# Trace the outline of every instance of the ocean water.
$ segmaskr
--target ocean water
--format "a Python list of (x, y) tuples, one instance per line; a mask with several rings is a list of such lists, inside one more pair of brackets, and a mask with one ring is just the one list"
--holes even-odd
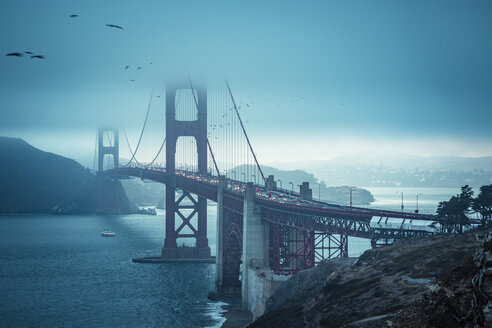
[[(448, 201), (450, 197), (460, 193), (460, 188), (412, 188), (390, 187), (363, 187), (371, 192), (375, 199), (372, 204), (364, 207), (374, 208), (397, 211), (401, 211), (401, 206), (402, 202), (401, 195), (403, 191), (403, 203), (405, 212), (414, 212), (417, 208), (417, 195), (420, 194), (418, 201), (418, 205), (419, 213), (432, 214), (436, 214), (437, 207), (440, 201)], [(359, 257), (365, 251), (371, 248), (370, 241), (365, 239), (349, 237), (348, 246), (348, 250), (349, 256)], [(394, 220), (388, 219), (388, 227), (400, 227), (401, 223), (400, 219)], [(412, 223), (414, 227), (420, 224), (427, 224), (427, 222), (417, 222)], [(413, 227), (407, 221), (405, 228)], [(373, 223), (378, 222), (373, 219)]]
[(402, 202), (401, 197), (401, 192), (403, 192), (403, 199), (404, 211), (409, 212), (414, 212), (417, 207), (417, 195), (421, 194), (418, 199), (418, 203), (419, 213), (436, 214), (437, 207), (440, 201), (446, 201), (450, 199), (450, 197), (460, 193), (460, 187), (452, 188), (411, 188), (389, 187), (363, 187), (372, 193), (375, 199), (375, 201), (368, 207), (382, 208), (390, 210), (401, 211), (401, 206)]
[[(163, 215), (153, 216), (132, 215), (109, 216), (0, 216), (0, 327), (218, 327), (222, 322), (220, 304), (207, 300), (207, 293), (214, 289), (215, 264), (186, 263), (150, 264), (138, 264), (131, 261), (134, 256), (158, 256), (163, 243), (164, 233), (164, 219)], [(100, 237), (100, 228), (107, 228), (116, 233), (116, 238)]]
[[(207, 293), (214, 289), (215, 264), (192, 263), (138, 264), (130, 260), (135, 257), (156, 256), (160, 253), (164, 238), (165, 217), (163, 211), (158, 211), (158, 215), (72, 216), (0, 216), (0, 327), (64, 327), (68, 326), (89, 327), (219, 327), (224, 320), (220, 315), (222, 303), (208, 301)], [(423, 212), (434, 213), (438, 203), (459, 192), (459, 188), (454, 189), (442, 188), (368, 188), (377, 200), (371, 207), (399, 210), (401, 205), (401, 195), (396, 191), (403, 191), (405, 209), (414, 210), (416, 193), (424, 193), (419, 198), (419, 209)], [(214, 203), (208, 203), (208, 236), (212, 254), (215, 254), (216, 222), (216, 208)], [(349, 237), (349, 256), (358, 256), (371, 247), (369, 240)], [(113, 238), (100, 237), (101, 228), (107, 228), (118, 235)], [(187, 240), (184, 244), (193, 245), (193, 240)]]

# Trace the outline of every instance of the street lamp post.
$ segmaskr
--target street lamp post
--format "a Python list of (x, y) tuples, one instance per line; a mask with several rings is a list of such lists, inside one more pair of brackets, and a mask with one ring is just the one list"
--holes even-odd
[(418, 206), (418, 202), (419, 196), (422, 196), (423, 194), (424, 193), (420, 193), (416, 195), (416, 208), (415, 213), (418, 214), (419, 212)]
[(401, 208), (402, 214), (404, 210), (403, 197), (403, 192), (396, 191), (398, 192), (395, 193), (401, 193)]

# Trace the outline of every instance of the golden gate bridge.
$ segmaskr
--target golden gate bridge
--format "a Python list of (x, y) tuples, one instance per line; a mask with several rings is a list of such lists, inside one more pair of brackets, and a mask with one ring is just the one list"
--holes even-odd
[[(98, 174), (103, 178), (115, 181), (122, 178), (134, 177), (166, 184), (165, 237), (161, 258), (171, 260), (205, 260), (211, 258), (207, 235), (207, 201), (217, 202), (217, 272), (216, 283), (218, 291), (241, 291), (244, 302), (248, 303), (248, 276), (254, 275), (254, 270), (265, 267), (274, 274), (290, 274), (313, 267), (318, 263), (337, 257), (348, 257), (348, 236), (369, 239), (373, 248), (389, 245), (399, 239), (423, 238), (435, 235), (438, 231), (425, 225), (405, 225), (405, 222), (441, 222), (435, 215), (340, 205), (313, 199), (309, 183), (302, 183), (298, 192), (279, 188), (273, 176), (265, 177), (241, 116), (242, 111), (248, 110), (251, 104), (238, 104), (227, 82), (208, 97), (206, 86), (189, 81), (167, 85), (165, 97), (165, 110), (157, 111), (158, 119), (151, 115), (152, 103), (156, 96), (152, 95), (136, 147), (131, 146), (127, 133), (123, 130), (131, 158), (125, 165), (119, 165), (119, 130), (115, 128), (100, 128), (98, 132), (97, 151)], [(156, 152), (146, 161), (138, 160), (146, 132), (151, 124), (157, 127), (161, 140), (150, 139)], [(190, 239), (195, 241), (194, 247), (178, 247), (177, 240)], [(391, 227), (386, 224), (389, 218), (402, 220), (398, 227)]]

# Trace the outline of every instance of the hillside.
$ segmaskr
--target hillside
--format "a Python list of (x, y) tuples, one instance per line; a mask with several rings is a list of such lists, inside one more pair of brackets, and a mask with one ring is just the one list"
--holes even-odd
[[(34, 213), (38, 214), (45, 213), (94, 213), (100, 202), (106, 209), (113, 199), (108, 199), (107, 194), (103, 192), (100, 199), (98, 194), (99, 186), (104, 190), (111, 183), (92, 176), (90, 172), (75, 161), (52, 153), (42, 151), (33, 147), (21, 139), (16, 138), (0, 137), (0, 152), (1, 156), (0, 169), (0, 214), (7, 214), (17, 213), (21, 214)], [(131, 207), (119, 183), (116, 186), (121, 189), (119, 203), (122, 212), (131, 212)]]
[(378, 187), (457, 187), (467, 184), (476, 187), (492, 183), (492, 157), (481, 157), (477, 158), (444, 156), (418, 156), (395, 152), (389, 153), (375, 153), (371, 152), (340, 156), (328, 160), (312, 161), (307, 160), (284, 163), (271, 163), (277, 167), (284, 169), (300, 168), (312, 172), (316, 172), (317, 176), (333, 185), (342, 184)]
[[(262, 169), (265, 176), (274, 175), (275, 180), (281, 180), (281, 182), (277, 182), (277, 187), (289, 190), (291, 190), (290, 181), (295, 186), (295, 190), (300, 190), (297, 186), (304, 182), (309, 182), (313, 197), (315, 199), (321, 198), (321, 200), (344, 204), (349, 204), (350, 200), (350, 189), (352, 189), (352, 200), (354, 205), (367, 205), (374, 201), (373, 195), (367, 190), (362, 188), (347, 186), (340, 182), (341, 186), (333, 186), (334, 182), (332, 181), (321, 181), (312, 174), (300, 169), (290, 170), (282, 170), (274, 167), (266, 166), (262, 166)], [(254, 166), (240, 165), (228, 171), (231, 172), (235, 172), (237, 177), (241, 177), (243, 172), (247, 176), (251, 176), (246, 172), (254, 172)]]
[(357, 327), (361, 328), (394, 326), (401, 327), (470, 327), (469, 320), (459, 323), (453, 319), (452, 314), (463, 318), (469, 310), (472, 298), (471, 287), (471, 279), (478, 270), (473, 267), (472, 255), (481, 245), (470, 233), (460, 236), (443, 236), (422, 240), (409, 240), (384, 248), (366, 251), (353, 266), (345, 269), (339, 265), (321, 265), (301, 273), (288, 280), (269, 300), (266, 313), (248, 327)]

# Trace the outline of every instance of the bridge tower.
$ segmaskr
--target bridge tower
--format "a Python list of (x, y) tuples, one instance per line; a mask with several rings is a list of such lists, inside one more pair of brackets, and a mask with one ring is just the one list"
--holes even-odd
[[(103, 172), (103, 163), (105, 155), (111, 155), (113, 159), (114, 168), (119, 168), (119, 136), (118, 129), (114, 128), (101, 127), (98, 131), (98, 171), (99, 173)], [(105, 132), (108, 136), (109, 144), (107, 145), (104, 144), (104, 138)]]
[[(210, 250), (207, 237), (207, 201), (205, 197), (196, 196), (184, 191), (180, 198), (176, 199), (175, 164), (177, 141), (179, 137), (190, 136), (195, 138), (197, 147), (198, 173), (207, 174), (207, 89), (203, 86), (183, 85), (167, 85), (166, 92), (166, 172), (171, 175), (171, 180), (166, 186), (166, 233), (161, 257), (170, 259), (191, 258), (199, 259), (210, 258)], [(197, 119), (185, 121), (176, 119), (176, 97), (178, 90), (190, 90), (195, 98), (197, 109)], [(195, 238), (197, 247), (177, 247), (177, 238)], [(180, 211), (184, 209), (191, 210), (190, 215), (185, 215)], [(195, 227), (190, 220), (197, 215), (197, 223)], [(190, 200), (192, 205), (181, 204), (184, 199)], [(188, 227), (191, 233), (182, 233), (184, 227)], [(176, 213), (180, 220), (180, 224), (176, 226)]]
[[(97, 179), (97, 190), (98, 198), (96, 212), (104, 214), (118, 214), (121, 212), (119, 200), (120, 196), (119, 192), (121, 187), (118, 180), (105, 178), (99, 175)], [(97, 145), (98, 163), (98, 171), (100, 175), (104, 170), (104, 163), (105, 155), (110, 155), (112, 158), (113, 166), (115, 169), (119, 167), (119, 133), (118, 128), (100, 127), (98, 131)], [(106, 136), (107, 144), (105, 144), (105, 136)]]

